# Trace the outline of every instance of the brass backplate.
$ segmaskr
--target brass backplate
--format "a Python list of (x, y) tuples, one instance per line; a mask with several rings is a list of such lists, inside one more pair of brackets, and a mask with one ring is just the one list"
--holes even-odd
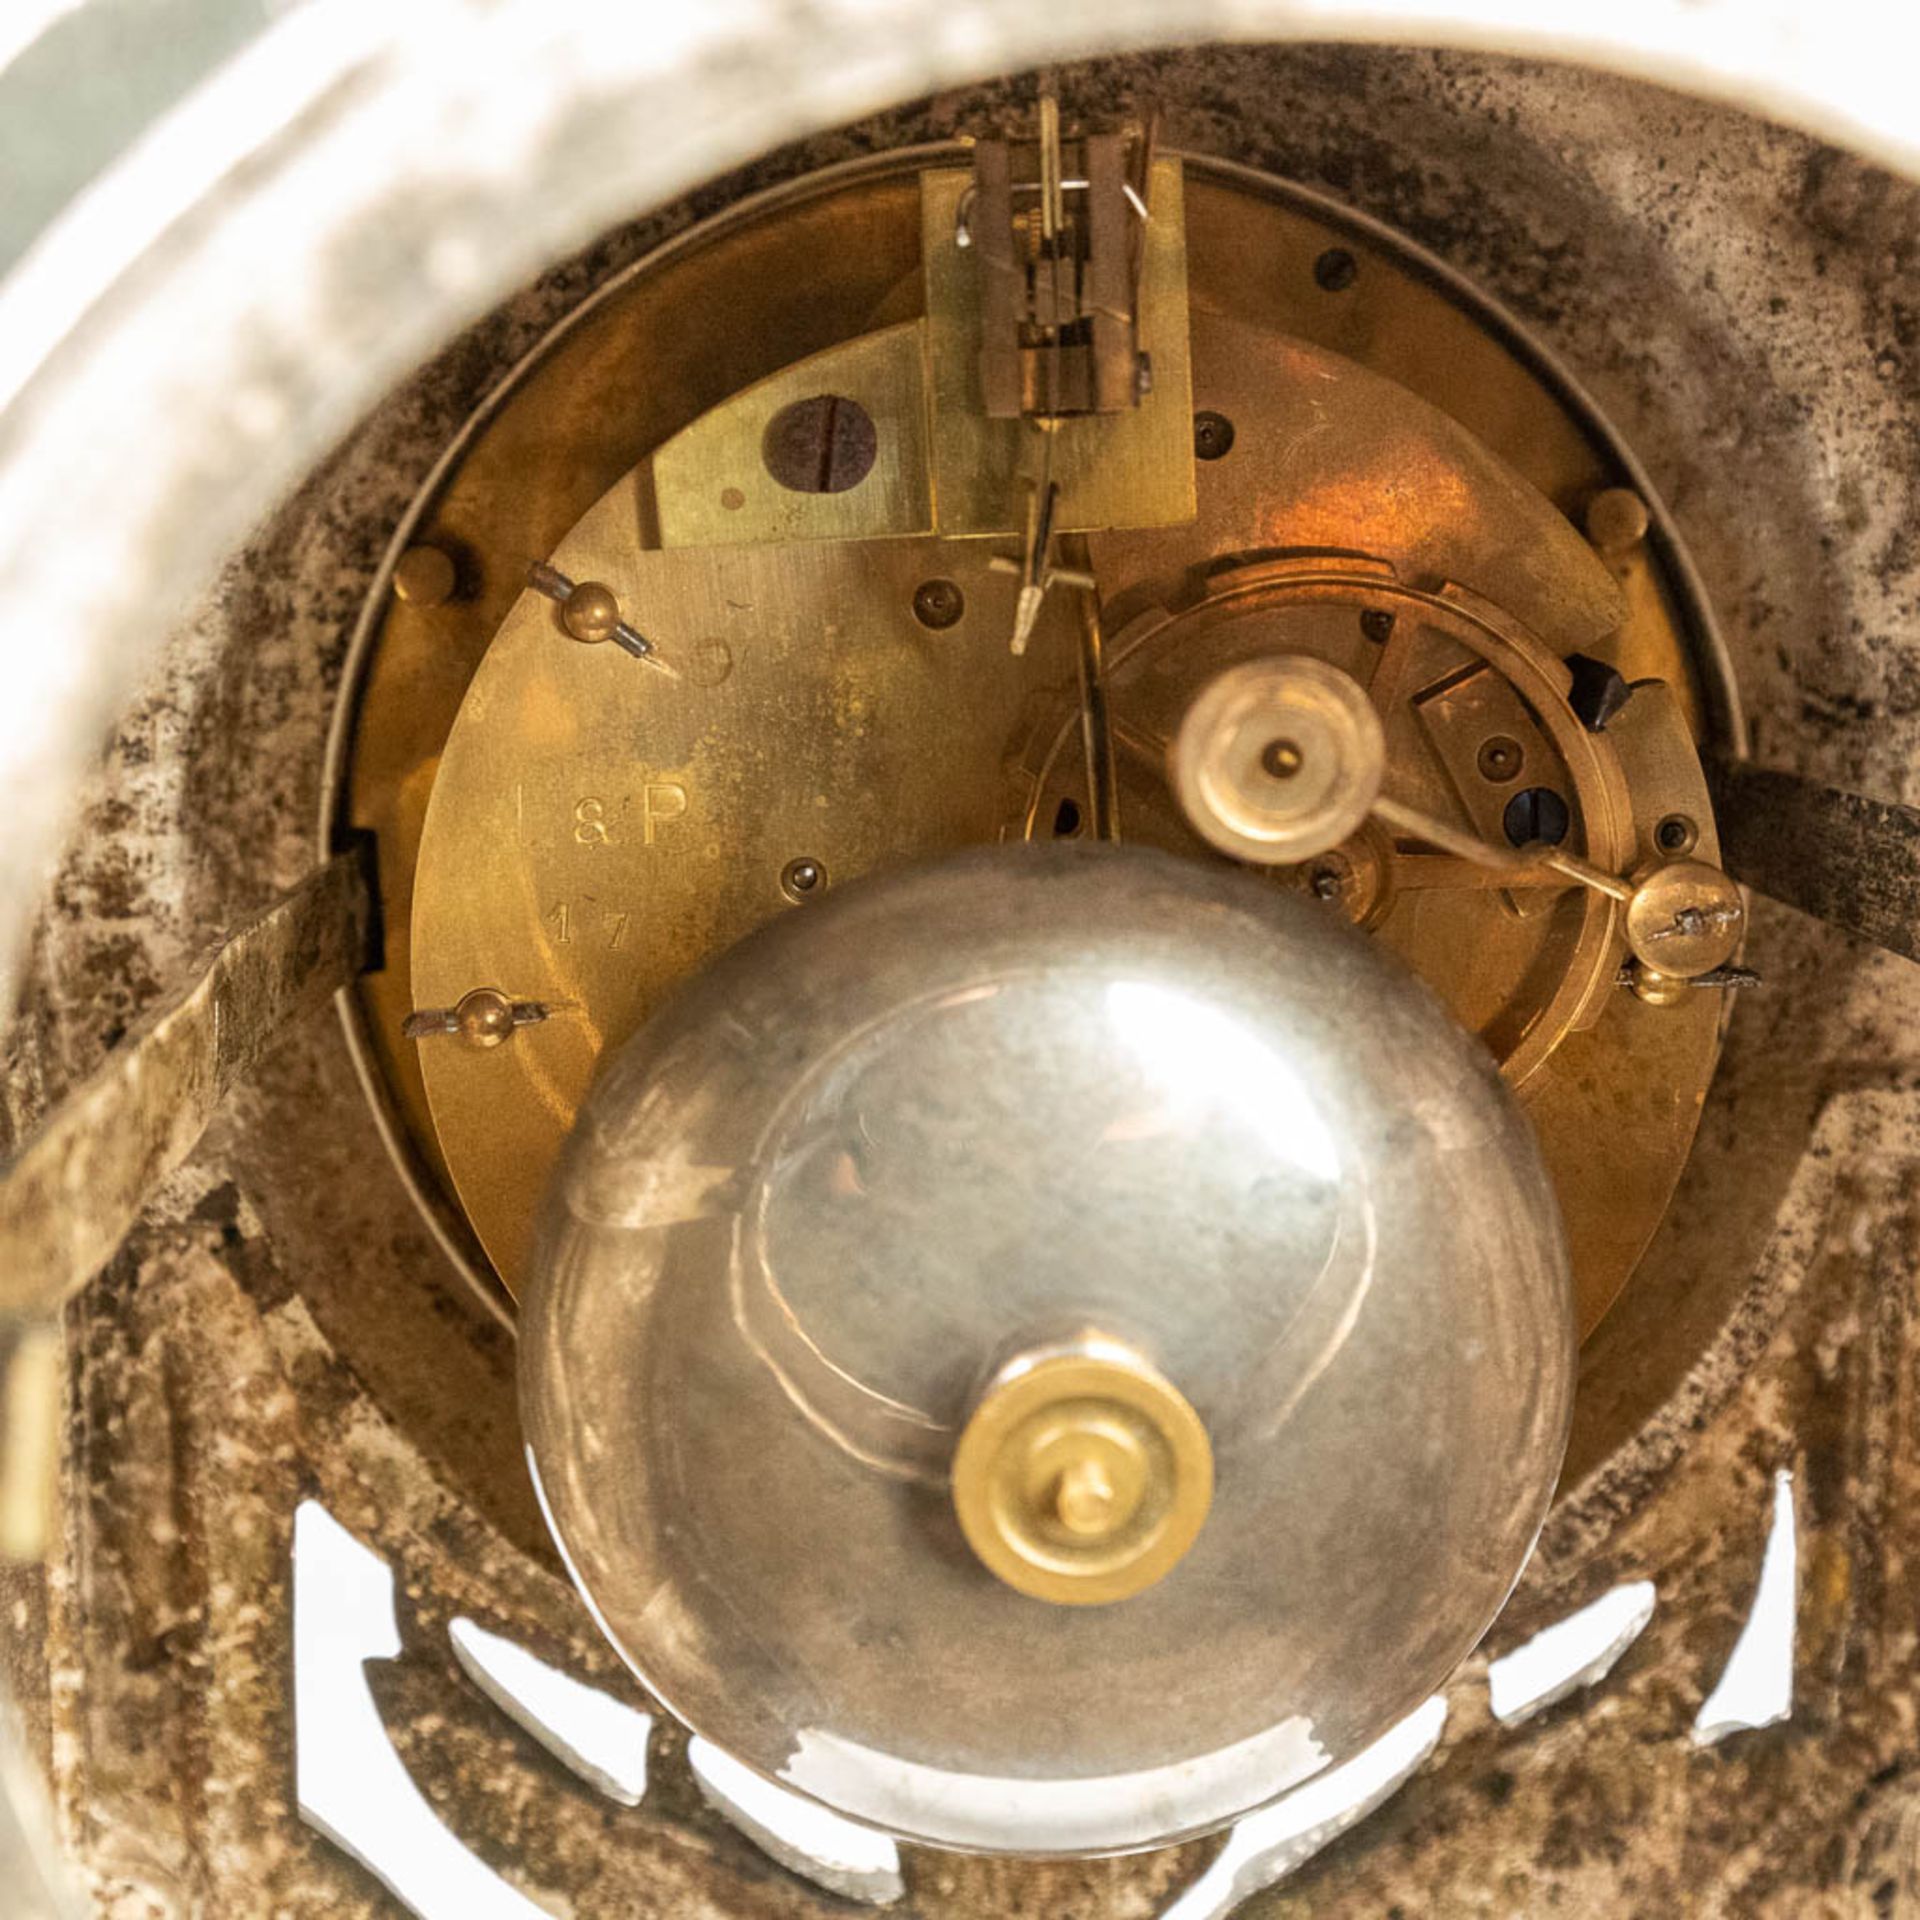
[[(513, 1286), (540, 1187), (598, 1060), (707, 953), (772, 912), (805, 911), (780, 884), (791, 860), (819, 861), (831, 886), (872, 864), (995, 834), (1018, 796), (1012, 764), (1070, 655), (1051, 624), (1027, 669), (1006, 652), (1012, 583), (987, 571), (988, 541), (930, 539), (662, 548), (648, 462), (702, 415), (813, 355), (927, 320), (923, 239), (932, 221), (922, 183), (965, 164), (952, 148), (867, 161), (748, 202), (633, 270), (557, 331), (482, 413), (422, 498), (396, 546), (441, 545), (459, 562), (460, 591), (432, 607), (381, 596), (369, 610), (339, 732), (328, 824), (375, 831), (388, 929), (387, 968), (361, 985), (356, 1028), (396, 1134), (455, 1235), (470, 1215), (499, 1274)], [(1180, 171), (1193, 328), (1193, 391), (1180, 399), (1185, 452), (1194, 408), (1249, 412), (1264, 374), (1302, 341), (1399, 383), (1473, 435), (1571, 520), (1623, 470), (1604, 429), (1518, 335), (1428, 260), (1280, 182), (1190, 157)], [(1561, 1041), (1564, 1099), (1532, 1101), (1561, 1181), (1577, 1263), (1624, 1274), (1672, 1190), (1714, 1055), (1719, 996), (1658, 1010), (1619, 994), (1596, 1029)], [(1719, 700), (1714, 663), (1683, 623), (1684, 587), (1651, 544), (1605, 561), (1627, 611), (1583, 564), (1548, 570), (1579, 588), (1543, 634), (1668, 683), (1688, 725)], [(606, 578), (667, 660), (701, 658), (701, 675), (676, 683), (613, 648), (566, 641), (548, 603), (519, 597), (529, 561), (551, 558), (574, 578)], [(1343, 509), (1398, 537), (1418, 586), (1432, 531), (1463, 506), (1416, 463), (1382, 496), (1360, 448), (1341, 484), (1303, 495), (1332, 526)], [(1095, 569), (1117, 596), (1112, 625), (1191, 586), (1193, 527), (1169, 510), (1163, 528), (1094, 536)], [(1200, 520), (1227, 502), (1239, 549), (1263, 544), (1262, 468), (1278, 461), (1291, 499), (1307, 452), (1253, 431), (1196, 473)], [(483, 987), (567, 1005), (490, 1051), (399, 1038), (406, 1013)], [(1648, 1050), (1676, 1050), (1666, 1074), (1630, 1076), (1588, 1043), (1613, 1027), (1650, 1021)], [(966, 613), (950, 630), (930, 631), (913, 612), (916, 590), (937, 578), (961, 587)], [(1359, 272), (1337, 295), (1316, 283), (1312, 263), (1331, 244), (1351, 252)], [(1550, 584), (1520, 552), (1505, 579), (1473, 585), (1506, 601)], [(935, 512), (945, 513), (935, 444)]]
[[(517, 1284), (541, 1191), (600, 1059), (706, 960), (776, 913), (807, 911), (806, 898), (877, 867), (993, 839), (1010, 797), (1005, 751), (1033, 690), (1067, 670), (1068, 610), (1057, 605), (1023, 660), (1006, 650), (1014, 592), (981, 543), (910, 540), (643, 550), (636, 535), (631, 489), (616, 485), (557, 549), (553, 563), (572, 578), (605, 581), (680, 677), (671, 677), (609, 645), (583, 646), (565, 636), (552, 603), (529, 591), (513, 606), (474, 680), (441, 760), (425, 827), (413, 911), (414, 987), (423, 1005), (452, 1005), (477, 985), (553, 1007), (551, 1017), (486, 1050), (443, 1038), (419, 1042), (434, 1123), (466, 1213), (501, 1276)], [(913, 612), (917, 588), (936, 578), (958, 586), (967, 610), (953, 627), (930, 632)], [(796, 903), (793, 869), (803, 862), (818, 876)]]

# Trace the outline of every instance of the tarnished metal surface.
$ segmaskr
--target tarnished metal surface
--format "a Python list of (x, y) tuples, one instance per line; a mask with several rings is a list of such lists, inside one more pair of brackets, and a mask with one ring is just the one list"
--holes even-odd
[[(1907, 963), (1874, 957), (1760, 902), (1749, 950), (1769, 984), (1742, 999), (1679, 1206), (1586, 1359), (1568, 1494), (1494, 1652), (1637, 1572), (1660, 1582), (1657, 1619), (1605, 1685), (1517, 1733), (1496, 1732), (1467, 1673), (1438, 1766), (1250, 1913), (1679, 1912), (1786, 1920), (1915, 1910), (1914, 1573), (1901, 1548), (1920, 1522), (1906, 1394), (1920, 1340), (1912, 1318), (1910, 1165), (1920, 1137), (1920, 993)], [(551, 1567), (519, 1473), (505, 1343), (467, 1303), (366, 1129), (351, 1065), (324, 1019), (266, 1064), (74, 1318), (73, 1507), (52, 1590), (62, 1827), (116, 1916), (246, 1913), (268, 1903), (298, 1920), (386, 1920), (391, 1904), (289, 1815), (284, 1576), (293, 1502), (312, 1491), (394, 1561), (409, 1653), (374, 1682), (411, 1769), (469, 1841), (582, 1918), (652, 1909), (732, 1920), (828, 1911), (706, 1811), (669, 1746), (653, 1810), (621, 1817), (563, 1775), (456, 1678), (443, 1627), (460, 1609), (616, 1690), (619, 1671)], [(1849, 159), (1651, 88), (1486, 60), (1300, 49), (1164, 56), (1065, 76), (1069, 109), (1155, 93), (1179, 145), (1231, 151), (1327, 186), (1412, 232), (1516, 305), (1601, 393), (1669, 494), (1733, 637), (1761, 757), (1832, 785), (1908, 799), (1920, 756), (1903, 628), (1916, 593), (1916, 260), (1920, 195)], [(347, 626), (410, 492), (481, 391), (554, 316), (686, 214), (615, 236), (484, 326), (383, 411), (261, 536), (161, 662), (155, 694), (121, 728), (35, 945), (34, 990), (10, 1040), (4, 1091), (17, 1130), (190, 960), (198, 937), (312, 865), (320, 741)], [(1685, 1735), (1737, 1632), (1758, 1568), (1771, 1466), (1798, 1457), (1808, 1590), (1797, 1719), (1700, 1755)], [(907, 1863), (915, 1910), (929, 1920), (994, 1920), (1017, 1907), (1082, 1920), (1146, 1920), (1206, 1863), (1194, 1848), (1141, 1860), (1036, 1870), (923, 1856)], [(921, 107), (716, 186), (712, 200), (857, 148), (983, 124), (1011, 91)], [(44, 1738), (47, 1671), (8, 1654)], [(6, 1624), (30, 1631), (40, 1601), (20, 1592)]]
[(53, 1315), (108, 1259), (161, 1180), (191, 1154), (217, 1105), (266, 1050), (340, 991), (367, 963), (371, 907), (364, 862), (357, 851), (337, 855), (288, 894), (224, 935), (197, 979), (146, 1014), (93, 1074), (69, 1094), (0, 1172), (0, 1314)]
[(1728, 867), (1743, 882), (1822, 920), (1906, 957), (1920, 960), (1920, 809), (1827, 787), (1789, 773), (1716, 758), (1707, 764)]

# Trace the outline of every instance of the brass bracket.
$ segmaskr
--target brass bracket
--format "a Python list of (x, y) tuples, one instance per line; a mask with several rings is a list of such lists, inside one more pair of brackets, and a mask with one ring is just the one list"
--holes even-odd
[(994, 419), (1049, 418), (1129, 412), (1152, 390), (1152, 361), (1140, 343), (1139, 264), (1144, 250), (1137, 230), (1150, 223), (1152, 133), (1103, 133), (1063, 144), (1056, 100), (1041, 98), (1037, 141), (1017, 144), (984, 140), (975, 147), (972, 193), (956, 222), (955, 243), (978, 253), (981, 336), (978, 362), (984, 413)]
[(197, 978), (150, 1013), (52, 1113), (0, 1174), (0, 1316), (50, 1317), (105, 1264), (159, 1182), (187, 1158), (223, 1097), (280, 1038), (290, 1023), (324, 1004), (368, 965), (373, 911), (361, 852), (342, 852), (285, 895), (224, 937)]

